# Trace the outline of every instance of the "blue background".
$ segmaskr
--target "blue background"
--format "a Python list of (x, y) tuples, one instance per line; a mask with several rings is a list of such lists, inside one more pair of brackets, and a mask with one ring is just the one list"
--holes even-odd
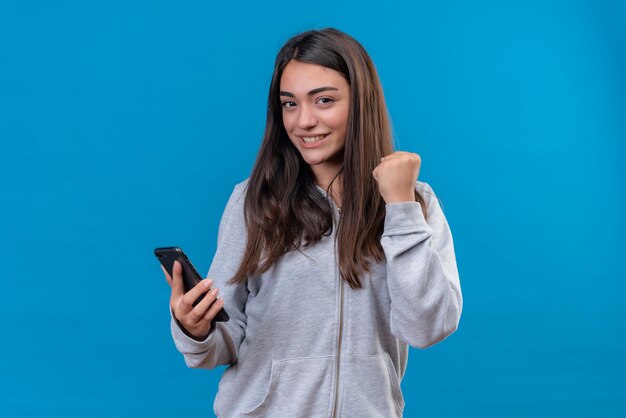
[(397, 2), (371, 4), (355, 1), (219, 3), (197, 2), (107, 1), (3, 2), (0, 8), (0, 138), (2, 290), (0, 364), (0, 415), (15, 417), (121, 417), (212, 416), (212, 404), (221, 371), (188, 370), (170, 338), (168, 306), (169, 290), (152, 252), (155, 246), (180, 245), (204, 274), (215, 250), (218, 222), (232, 187), (249, 175), (263, 133), (268, 89), (276, 52), (289, 37), (303, 30), (332, 26), (349, 33), (365, 46), (379, 71), (400, 150), (420, 153), (423, 163), (419, 179), (430, 183), (440, 199), (453, 232), (465, 303), (459, 330), (444, 342), (426, 350), (412, 350), (403, 384), (407, 417), (615, 417), (626, 416), (626, 286), (625, 281), (626, 3), (617, 1)]

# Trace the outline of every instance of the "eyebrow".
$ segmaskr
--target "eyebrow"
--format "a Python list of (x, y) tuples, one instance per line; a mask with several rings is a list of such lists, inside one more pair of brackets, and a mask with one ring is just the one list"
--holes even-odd
[[(337, 91), (339, 90), (335, 87), (329, 86), (322, 86), (324, 87), (319, 87), (312, 90), (307, 93), (307, 96), (311, 96), (320, 92), (331, 90)], [(286, 91), (280, 91), (279, 95), (282, 96), (295, 97), (294, 94)]]

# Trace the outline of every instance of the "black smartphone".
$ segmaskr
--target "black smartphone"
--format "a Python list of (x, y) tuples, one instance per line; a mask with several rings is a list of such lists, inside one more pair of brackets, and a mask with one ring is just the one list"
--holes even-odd
[[(181, 248), (177, 247), (162, 247), (154, 249), (154, 252), (157, 258), (172, 278), (173, 276), (173, 271), (174, 261), (178, 260), (182, 266), (182, 272), (184, 291), (185, 293), (192, 289), (196, 284), (203, 280)], [(229, 317), (224, 308), (222, 308), (215, 317), (213, 321), (220, 321), (225, 322), (229, 320)], [(195, 306), (205, 297), (206, 293), (204, 293), (192, 304)]]

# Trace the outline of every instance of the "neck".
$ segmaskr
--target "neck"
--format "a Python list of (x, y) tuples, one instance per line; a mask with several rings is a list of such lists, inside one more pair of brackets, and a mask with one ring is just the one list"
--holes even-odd
[[(341, 191), (342, 187), (341, 186), (341, 176), (336, 177), (334, 175), (321, 178), (318, 176), (315, 177), (314, 183), (326, 190), (328, 190), (330, 186), (333, 191)], [(332, 181), (332, 187), (331, 185)]]
[[(330, 193), (330, 195), (338, 208), (341, 209), (342, 203), (342, 193), (341, 174), (336, 179), (335, 177), (337, 173), (321, 178), (316, 175), (315, 179), (315, 183), (322, 188)], [(328, 189), (330, 185), (330, 190)]]
[(340, 188), (341, 179), (341, 175), (337, 176), (340, 170), (340, 167), (336, 167), (332, 169), (326, 169), (328, 168), (322, 170), (318, 167), (312, 166), (311, 168), (313, 172), (314, 178), (315, 183), (326, 190), (327, 190), (331, 182), (334, 190)]

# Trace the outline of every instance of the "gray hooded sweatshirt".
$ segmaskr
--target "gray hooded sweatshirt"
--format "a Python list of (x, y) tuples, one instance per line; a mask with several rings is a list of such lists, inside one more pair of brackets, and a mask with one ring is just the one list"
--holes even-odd
[(370, 272), (360, 276), (363, 288), (353, 290), (342, 280), (339, 272), (335, 242), (336, 225), (341, 215), (335, 204), (322, 188), (317, 187), (334, 208), (335, 226), (331, 235), (325, 236), (317, 243), (287, 253), (266, 272), (238, 285), (225, 284), (236, 272), (243, 254), (247, 237), (243, 209), (247, 179), (235, 186), (220, 221), (216, 252), (208, 273), (224, 300), (224, 306), (230, 317), (229, 322), (218, 322), (204, 342), (189, 338), (172, 315), (171, 330), (176, 348), (181, 352), (188, 367), (212, 369), (219, 365), (228, 365), (223, 374), (214, 403), (214, 413), (220, 417), (401, 417), (405, 405), (400, 384), (406, 369), (409, 347), (426, 348), (444, 339), (457, 329), (462, 309), (462, 297), (451, 232), (434, 192), (427, 183), (416, 181), (416, 187), (425, 198), (428, 208), (428, 223), (425, 219), (419, 202), (386, 203), (384, 230), (381, 241), (386, 260), (371, 263)]

